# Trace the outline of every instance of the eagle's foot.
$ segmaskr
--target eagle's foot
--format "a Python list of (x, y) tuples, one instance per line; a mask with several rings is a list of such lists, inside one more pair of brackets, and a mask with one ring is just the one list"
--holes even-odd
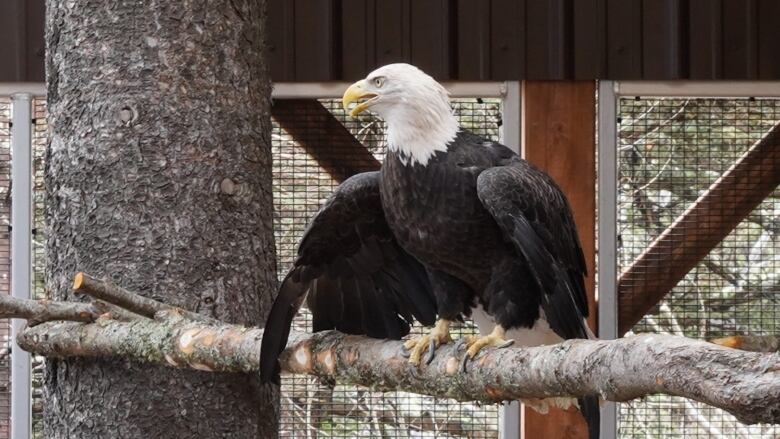
[(442, 344), (451, 343), (452, 339), (449, 332), (450, 321), (442, 319), (437, 321), (435, 326), (428, 334), (413, 338), (404, 342), (404, 348), (409, 354), (409, 363), (418, 366), (423, 358), (423, 354), (426, 353), (425, 358), (425, 363), (429, 364), (432, 362), (436, 348)]
[(488, 336), (470, 336), (466, 337), (465, 342), (467, 349), (466, 355), (465, 355), (461, 364), (461, 369), (465, 372), (467, 362), (477, 356), (482, 349), (486, 347), (493, 347), (498, 349), (505, 348), (513, 344), (515, 340), (507, 340), (504, 338), (505, 334), (505, 329), (499, 325), (496, 325), (493, 331)]

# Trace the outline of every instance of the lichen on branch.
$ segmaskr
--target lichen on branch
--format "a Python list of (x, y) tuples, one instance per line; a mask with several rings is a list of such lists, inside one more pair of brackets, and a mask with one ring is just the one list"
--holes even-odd
[[(333, 331), (312, 334), (293, 332), (280, 359), (283, 372), (317, 376), (325, 381), (366, 386), (376, 390), (399, 390), (455, 399), (492, 403), (510, 400), (597, 394), (608, 400), (625, 401), (657, 393), (687, 397), (728, 411), (745, 423), (780, 423), (780, 353), (748, 352), (681, 337), (647, 334), (610, 341), (569, 340), (557, 345), (529, 348), (509, 348), (482, 352), (463, 373), (459, 367), (465, 351), (456, 343), (440, 347), (430, 365), (412, 366), (402, 354), (401, 342), (346, 335)], [(74, 321), (52, 321), (28, 328), (19, 334), (18, 341), (22, 348), (49, 357), (123, 357), (151, 363), (206, 371), (254, 373), (259, 369), (259, 354), (263, 330), (193, 317), (191, 313), (159, 303), (140, 312), (157, 309), (152, 319), (143, 317), (121, 321), (104, 314), (92, 322)], [(114, 293), (101, 295), (101, 299), (117, 305), (117, 296), (135, 295), (117, 288)]]

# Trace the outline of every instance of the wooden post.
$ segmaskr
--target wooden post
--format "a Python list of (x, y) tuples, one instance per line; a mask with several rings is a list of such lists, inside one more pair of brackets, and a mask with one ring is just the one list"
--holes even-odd
[[(595, 331), (596, 325), (595, 285), (595, 246), (596, 150), (595, 135), (596, 113), (596, 83), (592, 81), (524, 81), (522, 89), (523, 121), (522, 141), (524, 157), (550, 174), (564, 191), (572, 207), (586, 260), (589, 275), (586, 281), (590, 311), (589, 324)], [(546, 438), (588, 438), (585, 420), (574, 408), (567, 411), (552, 408), (547, 415), (540, 414), (531, 409), (525, 408), (523, 414), (523, 429), (525, 439)]]

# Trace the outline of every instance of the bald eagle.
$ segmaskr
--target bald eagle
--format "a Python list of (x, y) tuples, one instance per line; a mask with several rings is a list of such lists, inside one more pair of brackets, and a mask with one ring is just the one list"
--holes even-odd
[[(379, 68), (347, 89), (342, 102), (353, 117), (368, 109), (387, 123), (387, 153), (380, 171), (357, 174), (341, 184), (311, 221), (300, 243), (294, 265), (283, 281), (266, 324), (261, 353), (261, 377), (267, 381), (278, 380), (278, 355), (285, 347), (292, 319), (305, 298), (312, 315), (314, 331), (334, 329), (347, 333), (397, 339), (407, 335), (414, 320), (433, 328), (428, 334), (406, 341), (410, 363), (430, 362), (438, 345), (451, 342), (450, 323), (470, 317), (476, 322), (482, 335), (466, 339), (466, 358), (475, 358), (484, 347), (505, 347), (513, 342), (527, 346), (557, 343), (563, 339), (593, 337), (584, 320), (589, 315), (585, 289), (586, 266), (571, 210), (564, 195), (552, 178), (505, 147), (460, 127), (453, 113), (446, 89), (423, 71), (409, 64), (392, 64)], [(580, 399), (580, 407), (589, 424), (590, 437), (598, 437), (598, 402), (596, 396)]]

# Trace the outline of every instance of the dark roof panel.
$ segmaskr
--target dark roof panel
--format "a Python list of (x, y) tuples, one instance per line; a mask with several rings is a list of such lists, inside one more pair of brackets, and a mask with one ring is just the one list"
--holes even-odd
[(490, 40), (491, 36), (491, 7), (490, 2), (481, 0), (457, 0), (457, 20), (456, 24), (457, 34), (456, 48), (457, 66), (456, 77), (467, 81), (486, 80), (490, 78), (490, 70), (491, 48)]
[(776, 79), (780, 78), (780, 38), (777, 31), (778, 27), (778, 17), (780, 17), (780, 1), (774, 0), (759, 0), (758, 7), (758, 77), (763, 80), (768, 79)]
[[(488, 79), (505, 79), (525, 77), (526, 44), (525, 13), (526, 0), (490, 0), (491, 7), (490, 34), (490, 73)], [(468, 29), (458, 30), (468, 35)]]
[(723, 50), (723, 79), (757, 79), (757, 57), (758, 53), (757, 44), (757, 9), (756, 0), (723, 0), (722, 8)]
[[(642, 0), (607, 0), (606, 17), (607, 39), (607, 77), (611, 79), (634, 79), (641, 78), (643, 73), (642, 44)], [(657, 60), (647, 60), (652, 63)]]
[(642, 6), (642, 58), (654, 62), (642, 62), (642, 77), (648, 79), (676, 79), (683, 76), (681, 59), (683, 46), (683, 31), (682, 27), (683, 5), (682, 0), (644, 0)]
[(575, 79), (590, 79), (604, 77), (606, 70), (606, 0), (579, 0), (573, 2), (572, 24), (573, 38), (572, 44), (573, 60), (573, 75)]
[[(380, 65), (395, 62), (413, 62), (439, 79), (462, 80), (553, 79), (747, 79), (780, 80), (780, 40), (776, 35), (776, 17), (780, 16), (779, 0), (268, 0), (268, 54), (272, 78), (276, 81), (321, 81), (358, 79)], [(0, 81), (42, 81), (44, 77), (43, 59), (44, 0), (4, 0), (0, 21)]]
[(7, 82), (42, 82), (44, 78), (44, 19), (45, 12), (43, 0), (3, 0), (0, 12), (0, 81)]
[(721, 0), (689, 0), (688, 27), (688, 56), (689, 78), (694, 79), (722, 79), (722, 9)]

